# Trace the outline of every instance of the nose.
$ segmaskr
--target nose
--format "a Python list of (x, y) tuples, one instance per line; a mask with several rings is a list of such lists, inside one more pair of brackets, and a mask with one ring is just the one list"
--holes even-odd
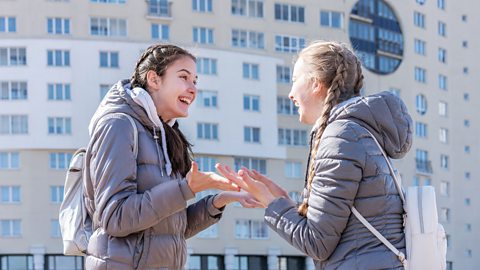
[(293, 102), (294, 98), (293, 94), (293, 90), (292, 88), (288, 94), (289, 100), (290, 98)]
[(190, 94), (192, 94), (194, 98), (195, 98), (197, 91), (198, 91), (196, 85), (194, 83), (190, 83), (190, 84), (187, 90)]

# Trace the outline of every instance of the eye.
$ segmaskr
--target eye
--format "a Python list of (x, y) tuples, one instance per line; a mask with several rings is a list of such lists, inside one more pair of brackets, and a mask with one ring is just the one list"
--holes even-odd
[(179, 77), (185, 80), (189, 79), (188, 78), (188, 76), (186, 75), (182, 75)]

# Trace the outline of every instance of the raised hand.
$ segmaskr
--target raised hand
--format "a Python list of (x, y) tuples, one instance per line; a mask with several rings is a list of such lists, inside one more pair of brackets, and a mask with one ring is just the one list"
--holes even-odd
[(213, 203), (216, 208), (220, 208), (230, 203), (235, 202), (239, 202), (243, 207), (248, 208), (256, 208), (264, 206), (259, 203), (253, 196), (253, 195), (247, 192), (243, 191), (237, 192), (227, 191), (223, 191), (218, 194), (215, 198), (213, 202)]
[(272, 194), (276, 197), (282, 197), (289, 198), (288, 192), (284, 189), (275, 183), (274, 181), (255, 170), (250, 170), (242, 166), (242, 170), (246, 171), (251, 178), (256, 180), (257, 181), (261, 182), (267, 186)]
[(265, 184), (261, 182), (251, 178), (246, 171), (242, 170), (236, 173), (229, 167), (225, 165), (217, 164), (216, 167), (219, 172), (224, 176), (236, 184), (242, 189), (248, 192), (253, 195), (253, 196), (263, 207), (267, 207), (276, 197), (271, 193), (269, 189)]
[(234, 191), (238, 192), (240, 190), (239, 186), (228, 179), (217, 174), (212, 172), (202, 172), (198, 170), (198, 165), (196, 162), (192, 162), (191, 170), (186, 175), (187, 182), (189, 186), (193, 193), (201, 192), (201, 191), (209, 189), (217, 189), (221, 190)]

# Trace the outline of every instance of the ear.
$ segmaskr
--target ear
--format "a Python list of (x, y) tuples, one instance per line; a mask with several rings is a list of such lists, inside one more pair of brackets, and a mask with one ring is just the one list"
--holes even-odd
[(317, 79), (314, 79), (312, 83), (312, 89), (313, 93), (321, 96), (325, 95), (327, 90), (324, 83), (323, 83)]
[(160, 78), (154, 70), (149, 70), (146, 75), (146, 79), (147, 85), (148, 90), (153, 90), (158, 89), (161, 82)]

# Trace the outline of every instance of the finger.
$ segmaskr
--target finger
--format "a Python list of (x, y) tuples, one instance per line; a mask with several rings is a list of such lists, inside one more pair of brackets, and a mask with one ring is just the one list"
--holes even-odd
[(220, 164), (216, 164), (216, 168), (222, 175), (230, 180), (239, 176), (235, 173), (230, 172), (225, 166)]
[(241, 169), (247, 172), (250, 177), (255, 179), (255, 175), (252, 170), (250, 170), (247, 168), (243, 166), (242, 165)]
[(191, 171), (194, 173), (198, 172), (198, 164), (194, 161), (192, 161), (191, 167)]

